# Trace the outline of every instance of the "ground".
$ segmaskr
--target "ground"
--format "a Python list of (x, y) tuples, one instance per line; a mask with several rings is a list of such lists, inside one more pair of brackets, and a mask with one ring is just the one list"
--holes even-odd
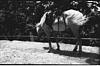
[(54, 43), (52, 43), (53, 47), (52, 53), (48, 53), (48, 43), (44, 42), (37, 42), (21, 41), (15, 41), (17, 40), (11, 41), (5, 40), (1, 40), (0, 43), (0, 64), (98, 64), (100, 61), (100, 59), (97, 57), (100, 56), (100, 54), (99, 47), (83, 46), (83, 51), (80, 58), (80, 56), (78, 56), (78, 54), (72, 51), (75, 45), (69, 44), (60, 43), (60, 49), (62, 50), (58, 51), (56, 49), (56, 44)]

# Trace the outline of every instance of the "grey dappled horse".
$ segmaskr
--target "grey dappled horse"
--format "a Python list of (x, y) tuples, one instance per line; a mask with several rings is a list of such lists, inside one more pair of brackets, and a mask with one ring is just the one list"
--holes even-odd
[[(61, 16), (60, 16), (56, 18), (55, 19), (52, 25), (52, 29), (45, 23), (47, 22), (45, 22), (47, 17), (46, 16), (51, 13), (51, 11), (45, 12), (40, 21), (40, 22), (36, 24), (36, 28), (38, 35), (41, 31), (41, 29), (44, 31), (47, 37), (49, 44), (49, 52), (51, 52), (52, 47), (50, 37), (52, 31), (60, 31), (58, 32), (65, 31), (66, 30), (66, 26), (70, 28), (71, 28), (71, 30), (73, 34), (77, 39), (77, 42), (75, 47), (73, 51), (77, 51), (78, 44), (79, 46), (79, 54), (82, 50), (82, 47), (81, 38), (79, 34), (79, 30), (80, 26), (81, 26), (87, 22), (88, 18), (81, 13), (81, 12), (71, 9), (70, 10), (64, 11)], [(57, 42), (57, 50), (60, 50), (60, 47), (57, 40), (56, 44)]]

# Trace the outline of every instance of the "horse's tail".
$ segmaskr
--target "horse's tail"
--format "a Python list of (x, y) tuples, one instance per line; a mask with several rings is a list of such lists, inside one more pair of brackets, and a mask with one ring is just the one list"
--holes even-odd
[(40, 28), (41, 28), (41, 23), (37, 23), (34, 28), (35, 28), (37, 33), (38, 33)]
[(41, 25), (41, 23), (38, 23), (34, 26), (36, 27), (40, 27)]

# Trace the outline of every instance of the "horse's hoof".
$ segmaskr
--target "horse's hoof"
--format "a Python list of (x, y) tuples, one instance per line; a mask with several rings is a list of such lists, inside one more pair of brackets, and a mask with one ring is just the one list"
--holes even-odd
[(81, 54), (82, 52), (82, 50), (80, 50), (77, 52)]
[(82, 55), (82, 51), (78, 51), (77, 54), (77, 56), (81, 57)]
[(81, 53), (77, 53), (77, 56), (80, 57), (81, 57)]

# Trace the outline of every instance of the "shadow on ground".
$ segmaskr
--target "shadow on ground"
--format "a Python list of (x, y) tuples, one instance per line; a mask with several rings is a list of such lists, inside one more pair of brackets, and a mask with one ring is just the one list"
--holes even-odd
[[(82, 52), (81, 55), (76, 52), (71, 51), (61, 50), (52, 49), (52, 53), (61, 55), (65, 56), (76, 57), (88, 58), (86, 61), (86, 63), (91, 64), (100, 64), (100, 57), (99, 59), (100, 55), (100, 54), (92, 53)], [(48, 50), (48, 47), (44, 47), (45, 50)]]

